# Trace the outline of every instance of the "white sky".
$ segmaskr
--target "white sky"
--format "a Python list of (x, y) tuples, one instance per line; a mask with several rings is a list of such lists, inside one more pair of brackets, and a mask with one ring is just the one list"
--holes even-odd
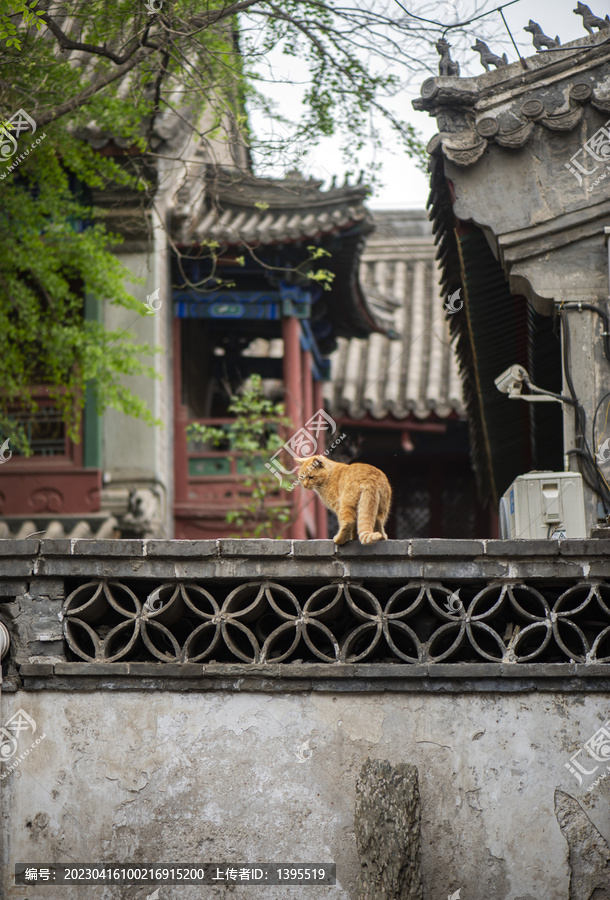
[[(371, 209), (424, 208), (429, 191), (428, 177), (416, 167), (415, 162), (397, 147), (398, 139), (386, 123), (378, 123), (382, 129), (384, 146), (375, 158), (381, 164), (380, 185), (366, 203)], [(581, 17), (574, 15), (575, 0), (521, 0), (503, 11), (522, 56), (527, 57), (535, 54), (530, 34), (522, 31), (530, 18), (539, 23), (545, 34), (551, 37), (559, 36), (562, 44), (586, 36)], [(466, 28), (472, 40), (466, 42), (464, 49), (452, 50), (453, 57), (460, 63), (462, 75), (475, 75), (484, 73), (478, 54), (468, 48), (477, 36), (487, 42), (491, 50), (499, 55), (506, 51), (509, 64), (518, 58), (501, 19), (500, 13), (496, 12)], [(322, 179), (328, 184), (333, 174), (341, 184), (347, 167), (343, 161), (338, 138), (327, 138), (309, 149), (300, 169), (304, 175)], [(421, 83), (432, 73), (422, 64), (421, 73), (414, 76), (409, 86), (399, 95), (391, 100), (392, 107), (400, 117), (412, 123), (427, 141), (437, 132), (436, 121), (426, 113), (414, 111), (410, 102), (420, 94)], [(442, 0), (434, 17), (446, 24), (469, 18), (482, 4), (476, 0)], [(273, 85), (266, 92), (275, 101), (280, 112), (293, 120), (298, 116), (299, 88), (292, 84)], [(302, 81), (304, 72), (298, 61), (283, 58), (279, 52), (270, 62), (276, 78)], [(589, 5), (597, 15), (605, 16), (608, 10), (607, 0), (595, 0)], [(259, 137), (263, 137), (262, 121), (251, 113), (251, 121)], [(402, 0), (404, 6), (416, 12), (419, 4), (416, 0)], [(369, 150), (362, 158), (362, 167), (374, 157)], [(273, 171), (265, 170), (265, 174), (282, 176), (282, 167)], [(457, 44), (460, 38), (446, 35), (451, 43)], [(499, 4), (490, 0), (484, 8), (492, 8)], [(397, 5), (397, 17), (405, 15)], [(434, 57), (435, 75), (439, 57)], [(425, 55), (430, 59), (428, 47)]]

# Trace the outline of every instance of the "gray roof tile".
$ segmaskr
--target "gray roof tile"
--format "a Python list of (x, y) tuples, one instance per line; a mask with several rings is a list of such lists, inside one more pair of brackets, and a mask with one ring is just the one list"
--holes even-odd
[(337, 350), (332, 356), (332, 381), (326, 385), (325, 397), (332, 415), (361, 419), (368, 415), (380, 420), (389, 414), (401, 420), (412, 415), (421, 420), (465, 415), (461, 383), (439, 285), (439, 277), (431, 228), (423, 211), (377, 212), (375, 218), (377, 230), (368, 240), (362, 257), (360, 275), (367, 301), (379, 320), (388, 325), (399, 336), (395, 339), (376, 333), (365, 339), (339, 338)]

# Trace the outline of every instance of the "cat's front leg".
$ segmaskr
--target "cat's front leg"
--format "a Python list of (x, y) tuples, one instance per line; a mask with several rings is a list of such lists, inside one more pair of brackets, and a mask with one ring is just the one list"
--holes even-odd
[(355, 539), (355, 526), (349, 523), (341, 526), (341, 527), (333, 539), (336, 544), (340, 545), (345, 543), (351, 540)]

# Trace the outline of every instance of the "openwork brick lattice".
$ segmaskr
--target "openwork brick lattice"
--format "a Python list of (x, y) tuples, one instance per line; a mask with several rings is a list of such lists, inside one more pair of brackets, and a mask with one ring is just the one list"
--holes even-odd
[(412, 581), (401, 585), (334, 583), (317, 586), (260, 580), (222, 588), (217, 581), (212, 589), (196, 583), (167, 582), (150, 591), (142, 582), (93, 581), (78, 587), (67, 598), (62, 613), (64, 636), (75, 659), (90, 661), (149, 660), (165, 662), (222, 662), (277, 663), (283, 662), (364, 663), (563, 662), (610, 663), (610, 584), (580, 581), (572, 584), (470, 583), (459, 588), (438, 583)]

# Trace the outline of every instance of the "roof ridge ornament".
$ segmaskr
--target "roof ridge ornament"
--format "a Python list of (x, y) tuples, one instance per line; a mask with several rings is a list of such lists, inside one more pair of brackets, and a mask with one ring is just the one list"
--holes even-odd
[(544, 46), (548, 50), (561, 46), (561, 42), (558, 36), (553, 39), (548, 37), (542, 30), (539, 24), (530, 19), (528, 25), (523, 30), (532, 34), (533, 45), (538, 53)]
[(594, 34), (593, 28), (597, 28), (599, 32), (606, 29), (610, 29), (610, 18), (607, 14), (604, 19), (594, 14), (591, 10), (589, 6), (577, 1), (577, 8), (572, 12), (582, 17), (584, 27), (590, 35)]
[(508, 63), (506, 52), (500, 57), (492, 52), (489, 48), (486, 43), (477, 38), (475, 44), (470, 48), (480, 54), (481, 62), (486, 71), (490, 71), (489, 65), (493, 65), (497, 68), (509, 65)]
[(458, 62), (451, 59), (450, 50), (451, 45), (446, 39), (442, 38), (436, 42), (436, 49), (441, 58), (439, 62), (439, 76), (451, 76), (460, 77), (460, 67)]

